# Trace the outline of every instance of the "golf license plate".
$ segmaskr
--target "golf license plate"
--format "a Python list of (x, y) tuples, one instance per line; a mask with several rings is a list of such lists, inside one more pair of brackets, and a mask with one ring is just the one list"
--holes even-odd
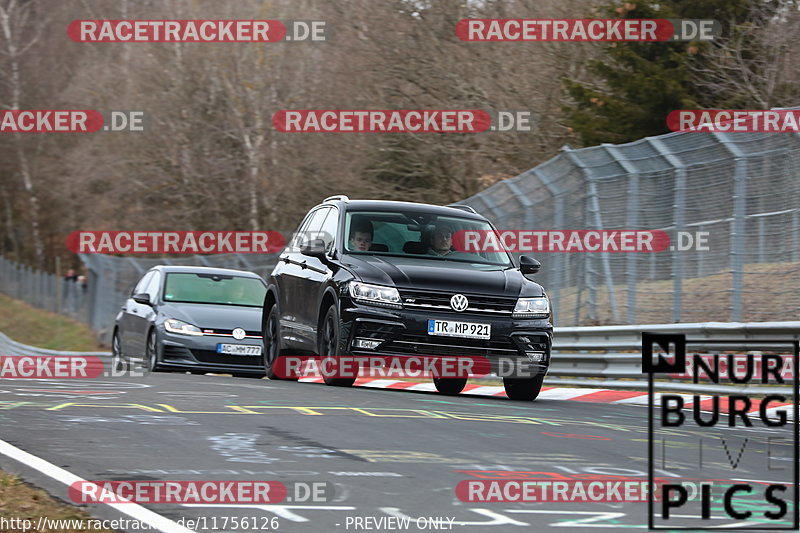
[(257, 345), (222, 344), (217, 344), (217, 353), (223, 354), (245, 356), (260, 356), (262, 353), (262, 347)]
[(428, 319), (428, 334), (436, 336), (444, 336), (465, 338), (486, 339), (490, 339), (491, 331), (491, 324), (474, 323), (445, 320), (440, 320)]

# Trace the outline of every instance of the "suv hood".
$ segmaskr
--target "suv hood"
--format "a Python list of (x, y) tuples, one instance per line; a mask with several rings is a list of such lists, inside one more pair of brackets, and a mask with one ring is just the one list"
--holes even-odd
[(425, 258), (361, 255), (351, 256), (346, 257), (344, 264), (363, 282), (396, 287), (400, 289), (430, 290), (515, 297), (521, 296), (532, 297), (544, 295), (544, 291), (540, 285), (525, 278), (517, 268)]

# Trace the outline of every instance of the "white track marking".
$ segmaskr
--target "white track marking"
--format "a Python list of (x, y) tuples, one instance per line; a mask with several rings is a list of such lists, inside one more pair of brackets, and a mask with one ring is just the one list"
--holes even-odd
[(543, 390), (541, 391), (537, 399), (554, 400), (567, 400), (597, 392), (591, 389), (569, 388), (553, 388), (555, 389)]
[[(0, 440), (0, 453), (24, 464), (70, 487), (75, 482), (88, 482), (88, 481), (45, 460), (35, 456), (10, 444), (4, 440)], [(104, 504), (134, 519), (147, 524), (153, 528), (164, 533), (194, 533), (193, 530), (186, 528), (167, 518), (134, 503), (125, 503), (123, 504)]]

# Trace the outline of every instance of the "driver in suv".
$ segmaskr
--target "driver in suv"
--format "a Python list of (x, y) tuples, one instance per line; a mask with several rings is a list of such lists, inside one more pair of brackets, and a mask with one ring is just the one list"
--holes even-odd
[[(353, 200), (338, 195), (313, 208), (306, 216), (270, 276), (263, 310), (264, 362), (268, 377), (287, 378), (276, 371), (282, 357), (291, 353), (317, 354), (321, 356), (472, 357), (487, 359), (494, 373), (503, 366), (502, 360), (526, 371), (502, 376), (508, 398), (531, 401), (537, 397), (550, 362), (552, 335), (549, 301), (542, 287), (525, 276), (539, 272), (539, 262), (523, 255), (517, 267), (507, 252), (489, 251), (468, 252), (451, 249), (453, 234), (462, 230), (495, 231), (488, 220), (467, 206), (446, 207), (404, 202)], [(467, 377), (434, 378), (435, 387), (444, 394), (458, 394), (466, 385)], [(324, 377), (328, 385), (352, 386), (354, 377)]]

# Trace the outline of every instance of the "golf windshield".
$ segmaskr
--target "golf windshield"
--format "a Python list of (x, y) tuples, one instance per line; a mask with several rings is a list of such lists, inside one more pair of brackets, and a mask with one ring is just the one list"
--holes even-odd
[(213, 274), (183, 273), (168, 273), (166, 279), (163, 298), (165, 302), (175, 302), (259, 307), (263, 305), (266, 292), (266, 287), (260, 279), (244, 277)]

